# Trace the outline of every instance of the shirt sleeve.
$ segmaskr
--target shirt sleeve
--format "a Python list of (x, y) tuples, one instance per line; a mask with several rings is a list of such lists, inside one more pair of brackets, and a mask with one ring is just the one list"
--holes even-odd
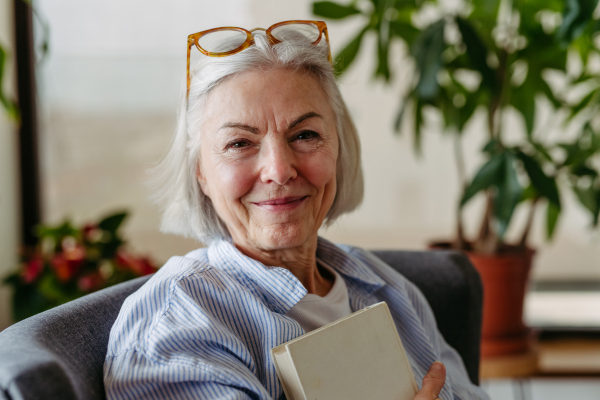
[[(181, 279), (157, 279), (128, 298), (125, 302), (112, 330), (104, 366), (104, 380), (107, 399), (220, 399), (243, 400), (250, 399), (271, 400), (272, 396), (258, 378), (260, 368), (240, 333), (235, 331), (238, 321), (232, 317), (226, 306), (234, 303), (231, 297), (240, 295), (229, 290), (230, 286), (216, 270), (206, 268), (200, 273), (189, 273)], [(194, 265), (183, 265), (189, 269)]]
[(197, 365), (190, 365), (184, 362), (158, 363), (137, 350), (130, 350), (113, 357), (107, 358), (105, 365), (105, 386), (107, 399), (183, 399), (215, 399), (232, 400), (271, 399), (263, 393), (259, 396), (246, 388), (236, 384), (222, 371), (217, 371)]

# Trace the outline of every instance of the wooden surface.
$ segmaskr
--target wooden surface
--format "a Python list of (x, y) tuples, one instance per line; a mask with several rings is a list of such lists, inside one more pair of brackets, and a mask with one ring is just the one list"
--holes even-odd
[(527, 353), (501, 357), (485, 358), (481, 360), (481, 379), (502, 378), (516, 378), (533, 376), (554, 375), (600, 375), (600, 339), (555, 339), (553, 340), (544, 340), (538, 343), (534, 349)]
[(512, 378), (532, 376), (536, 374), (538, 369), (538, 358), (539, 354), (537, 349), (533, 349), (526, 353), (507, 356), (483, 358), (481, 361), (480, 369), (481, 379), (500, 378)]
[(540, 353), (538, 371), (541, 374), (580, 374), (585, 375), (596, 374), (600, 375), (600, 340), (596, 339), (557, 339), (540, 342)]

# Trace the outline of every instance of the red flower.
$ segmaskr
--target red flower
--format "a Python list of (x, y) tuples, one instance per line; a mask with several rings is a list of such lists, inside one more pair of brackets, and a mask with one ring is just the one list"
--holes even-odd
[(104, 282), (103, 278), (101, 276), (98, 272), (94, 272), (81, 277), (78, 281), (78, 288), (82, 291), (87, 293), (92, 292), (101, 288)]
[(82, 228), (83, 232), (84, 239), (91, 243), (93, 243), (97, 242), (102, 239), (103, 234), (103, 230), (98, 227), (97, 225), (93, 224), (87, 224)]
[(37, 254), (29, 260), (24, 269), (22, 273), (22, 278), (25, 283), (29, 284), (36, 280), (42, 271), (44, 266), (44, 263), (41, 255)]
[(144, 257), (137, 258), (123, 250), (119, 250), (117, 254), (117, 260), (118, 264), (134, 273), (135, 275), (140, 276), (151, 274), (156, 272), (156, 268), (148, 258)]
[(66, 249), (61, 253), (55, 254), (51, 262), (51, 264), (55, 272), (58, 279), (63, 282), (66, 282), (72, 279), (82, 267), (85, 260), (85, 250), (79, 245), (74, 246)]
[(148, 275), (154, 273), (157, 269), (147, 257), (141, 257), (139, 260), (142, 266), (141, 267), (141, 274), (144, 275)]

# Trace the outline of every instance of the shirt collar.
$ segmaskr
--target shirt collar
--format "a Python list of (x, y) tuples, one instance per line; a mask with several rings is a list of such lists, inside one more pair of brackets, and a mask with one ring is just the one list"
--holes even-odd
[(382, 287), (386, 284), (384, 280), (377, 275), (369, 266), (343, 249), (323, 238), (319, 236), (317, 250), (317, 258), (325, 262), (341, 274), (350, 279), (349, 283), (354, 285), (357, 289), (365, 290), (369, 295)]
[[(275, 312), (284, 314), (307, 294), (307, 291), (297, 278), (287, 269), (279, 267), (269, 267), (241, 253), (231, 241), (221, 240), (216, 240), (208, 247), (208, 259), (210, 264), (216, 268), (223, 270), (233, 275), (240, 276), (245, 281), (250, 281), (254, 284), (265, 301)], [(318, 237), (317, 258), (323, 261), (347, 278), (347, 283), (355, 288), (371, 294), (386, 284), (370, 267), (329, 241)]]
[(241, 253), (232, 242), (224, 240), (216, 240), (208, 247), (208, 258), (210, 265), (239, 277), (245, 282), (250, 281), (273, 311), (284, 314), (307, 294), (307, 291), (297, 278), (287, 269), (278, 267), (269, 267)]

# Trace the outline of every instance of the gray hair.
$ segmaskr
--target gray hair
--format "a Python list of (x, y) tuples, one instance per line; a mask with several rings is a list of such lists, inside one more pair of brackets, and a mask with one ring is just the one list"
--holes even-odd
[(203, 120), (203, 105), (212, 90), (227, 79), (243, 72), (257, 69), (265, 71), (281, 68), (303, 71), (317, 80), (329, 100), (336, 118), (336, 126), (339, 139), (339, 148), (336, 173), (337, 189), (335, 198), (324, 222), (327, 227), (341, 215), (353, 211), (361, 204), (363, 196), (363, 177), (360, 156), (360, 144), (357, 132), (336, 83), (332, 65), (327, 59), (328, 49), (323, 39), (318, 45), (311, 45), (308, 41), (291, 38), (272, 46), (263, 32), (254, 33), (255, 45), (228, 57), (210, 57), (202, 56), (190, 71), (191, 79), (189, 98), (183, 95), (182, 107), (179, 112), (176, 131), (167, 154), (152, 171), (155, 193), (154, 200), (163, 208), (161, 231), (194, 238), (206, 244), (217, 238), (229, 238), (230, 234), (225, 224), (217, 214), (210, 198), (203, 193), (198, 182), (196, 173), (199, 164), (201, 127)]

